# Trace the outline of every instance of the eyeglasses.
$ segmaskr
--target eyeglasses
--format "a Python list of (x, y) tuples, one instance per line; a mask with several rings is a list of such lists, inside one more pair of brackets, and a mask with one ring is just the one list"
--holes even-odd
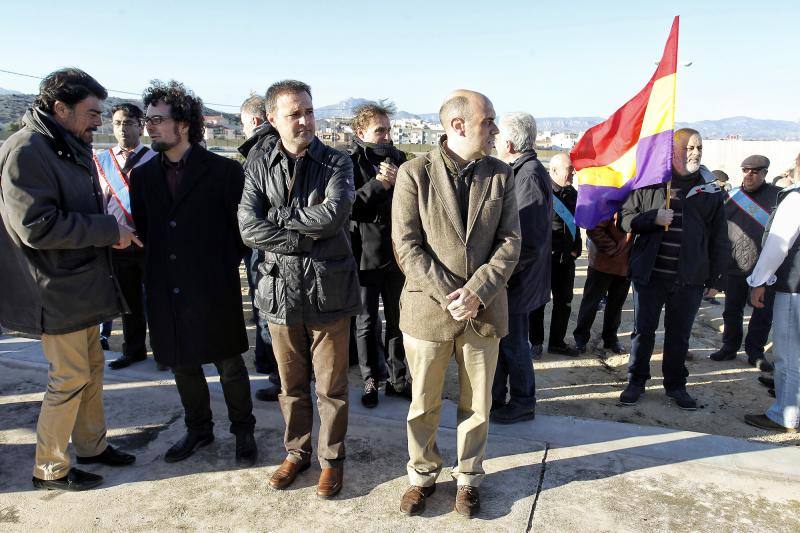
[(148, 116), (143, 119), (144, 124), (146, 125), (150, 123), (154, 125), (160, 125), (163, 121), (167, 120), (171, 120), (171, 117), (166, 117), (158, 115)]
[(748, 174), (758, 174), (766, 170), (767, 169), (759, 168), (743, 168), (742, 170), (743, 174), (747, 175)]

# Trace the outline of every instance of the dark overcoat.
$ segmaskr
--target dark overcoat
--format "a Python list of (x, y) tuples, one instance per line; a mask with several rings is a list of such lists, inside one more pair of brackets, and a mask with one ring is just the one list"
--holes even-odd
[(145, 286), (151, 341), (156, 361), (169, 366), (201, 364), (222, 360), (246, 352), (248, 348), (242, 305), (239, 265), (245, 249), (240, 239), (236, 214), (243, 187), (243, 171), (240, 163), (210, 152), (198, 145), (192, 145), (174, 200), (167, 185), (161, 157), (156, 157), (132, 171), (131, 180), (133, 217), (139, 235), (145, 243), (146, 257)]

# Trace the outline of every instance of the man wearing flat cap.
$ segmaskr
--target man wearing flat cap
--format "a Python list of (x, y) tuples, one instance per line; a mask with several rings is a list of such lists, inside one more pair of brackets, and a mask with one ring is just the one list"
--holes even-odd
[(749, 364), (765, 371), (772, 371), (772, 364), (765, 360), (764, 349), (772, 323), (772, 304), (775, 293), (767, 291), (764, 307), (753, 309), (745, 338), (743, 332), (743, 315), (749, 292), (747, 277), (751, 274), (761, 252), (763, 235), (771, 212), (776, 205), (779, 188), (765, 181), (770, 162), (764, 155), (750, 155), (741, 164), (743, 174), (741, 187), (731, 190), (725, 204), (728, 234), (731, 245), (731, 256), (728, 269), (725, 304), (723, 315), (724, 329), (721, 348), (709, 356), (713, 361), (723, 361), (735, 359), (744, 337), (745, 349)]

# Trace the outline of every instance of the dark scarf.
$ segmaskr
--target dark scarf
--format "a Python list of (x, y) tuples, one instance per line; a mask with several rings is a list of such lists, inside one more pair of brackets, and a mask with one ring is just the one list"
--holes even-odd
[(398, 166), (405, 161), (400, 151), (391, 143), (379, 144), (366, 142), (355, 136), (354, 142), (359, 149), (363, 151), (368, 161), (377, 167), (381, 162), (385, 162), (387, 158), (394, 164)]

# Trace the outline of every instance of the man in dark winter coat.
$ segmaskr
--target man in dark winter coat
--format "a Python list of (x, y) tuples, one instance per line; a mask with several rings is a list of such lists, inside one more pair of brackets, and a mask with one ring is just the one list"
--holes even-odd
[[(256, 371), (268, 376), (267, 386), (254, 392), (256, 399), (263, 401), (277, 401), (280, 390), (280, 380), (271, 339), (266, 320), (260, 316), (254, 302), (258, 276), (258, 267), (263, 261), (263, 253), (258, 250), (252, 250), (248, 248), (243, 258), (246, 270), (250, 296), (256, 328), (254, 361)], [(263, 96), (252, 95), (243, 102), (240, 111), (240, 117), (247, 140), (237, 149), (246, 159), (245, 166), (260, 158), (275, 145), (278, 139), (277, 131), (267, 122)]]
[[(528, 113), (510, 113), (501, 117), (495, 145), (499, 158), (512, 166), (521, 232), (521, 249), (518, 263), (508, 285), (509, 334), (501, 339), (499, 355), (492, 390), (492, 407), (491, 420), (498, 423), (511, 423), (534, 419), (535, 414), (535, 380), (529, 336), (529, 313), (545, 305), (549, 297), (549, 282), (552, 198), (549, 175), (537, 158), (534, 146), (536, 135), (536, 121)], [(505, 401), (508, 391), (511, 399)]]
[(634, 405), (644, 392), (646, 383), (650, 376), (650, 363), (662, 307), (665, 313), (665, 331), (662, 366), (666, 393), (683, 410), (696, 410), (696, 401), (686, 391), (687, 370), (685, 364), (692, 327), (705, 287), (723, 291), (726, 271), (730, 256), (723, 194), (714, 181), (714, 175), (700, 164), (702, 153), (702, 139), (697, 131), (686, 128), (674, 132), (670, 205), (667, 209), (667, 184), (658, 184), (633, 191), (621, 208), (623, 230), (636, 236), (631, 254), (629, 275), (634, 285), (634, 306), (635, 324), (632, 340), (628, 385), (619, 398), (622, 405)]
[(166, 84), (157, 81), (144, 92), (143, 101), (147, 107), (145, 121), (153, 149), (160, 154), (132, 172), (133, 214), (136, 227), (146, 246), (145, 289), (152, 347), (156, 361), (172, 368), (185, 413), (187, 434), (166, 452), (165, 461), (172, 462), (183, 460), (214, 440), (212, 415), (208, 388), (201, 364), (214, 363), (219, 372), (230, 421), (230, 430), (236, 437), (236, 459), (238, 464), (253, 465), (257, 457), (248, 373), (241, 354), (249, 348), (245, 329), (238, 267), (245, 249), (237, 231), (236, 211), (243, 185), (243, 168), (236, 162), (205, 150), (201, 145), (204, 127), (202, 101), (187, 91), (182, 84), (172, 81)]
[(84, 490), (100, 485), (103, 477), (72, 468), (68, 448), (71, 436), (80, 464), (130, 465), (135, 457), (118, 451), (107, 443), (102, 393), (104, 360), (98, 324), (118, 316), (122, 307), (112, 270), (111, 246), (120, 249), (142, 244), (130, 230), (104, 211), (103, 198), (92, 157), (93, 132), (101, 125), (102, 102), (107, 96), (106, 90), (87, 73), (73, 68), (56, 71), (44, 78), (33, 107), (24, 115), (24, 127), (8, 139), (0, 150), (0, 321), (9, 328), (41, 337), (42, 347), (49, 366), (48, 382), (38, 421), (33, 486), (39, 489)]
[(239, 209), (239, 226), (246, 245), (264, 252), (255, 303), (268, 322), (281, 380), (280, 406), (286, 423), (285, 446), (288, 456), (270, 478), (269, 485), (274, 489), (285, 489), (294, 481), (298, 473), (310, 467), (313, 415), (310, 388), (312, 369), (315, 376), (320, 425), (317, 453), (322, 469), (317, 488), (318, 497), (330, 498), (338, 494), (342, 486), (348, 411), (348, 381), (350, 318), (360, 310), (357, 268), (352, 253), (347, 227), (354, 194), (352, 162), (347, 155), (324, 145), (315, 135), (315, 122), (310, 87), (300, 81), (288, 80), (273, 84), (266, 93), (266, 107), (269, 121), (279, 132), (280, 140), (269, 153), (249, 166)]
[(364, 381), (363, 404), (369, 408), (378, 404), (378, 383), (383, 365), (380, 359), (381, 352), (379, 299), (383, 301), (386, 322), (384, 346), (388, 365), (388, 380), (385, 394), (400, 396), (410, 400), (411, 394), (402, 336), (399, 326), (399, 299), (405, 279), (394, 258), (391, 240), (391, 209), (393, 189), (399, 165), (406, 161), (406, 155), (393, 147), (390, 135), (390, 109), (371, 102), (356, 108), (352, 126), (356, 135), (355, 144), (350, 153), (354, 168), (356, 194), (351, 215), (351, 238), (355, 259), (359, 266), (359, 274), (362, 310), (356, 318), (356, 335), (359, 364)]
[[(574, 171), (571, 160), (566, 153), (557, 154), (551, 159), (549, 172), (552, 189), (552, 234), (550, 283), (553, 299), (548, 345), (547, 349), (548, 353), (572, 356), (578, 355), (577, 350), (566, 344), (565, 339), (571, 311), (571, 303), (573, 296), (576, 258), (580, 256), (582, 245), (580, 230), (575, 224), (574, 215), (577, 199), (577, 192), (572, 186)], [(544, 338), (544, 304), (530, 313), (530, 339), (532, 343), (535, 358), (541, 355)]]
[[(723, 314), (724, 328), (721, 348), (709, 356), (713, 361), (734, 360), (743, 340), (743, 316), (749, 293), (747, 278), (758, 260), (765, 228), (778, 197), (779, 188), (766, 182), (769, 159), (760, 155), (751, 155), (742, 162), (743, 181), (741, 187), (731, 191), (726, 199), (725, 208), (731, 252), (725, 291), (725, 306)], [(745, 349), (749, 363), (764, 371), (772, 371), (772, 365), (765, 359), (764, 350), (772, 324), (773, 290), (768, 290), (766, 294), (764, 307), (754, 308), (749, 322), (747, 335), (744, 339)]]

